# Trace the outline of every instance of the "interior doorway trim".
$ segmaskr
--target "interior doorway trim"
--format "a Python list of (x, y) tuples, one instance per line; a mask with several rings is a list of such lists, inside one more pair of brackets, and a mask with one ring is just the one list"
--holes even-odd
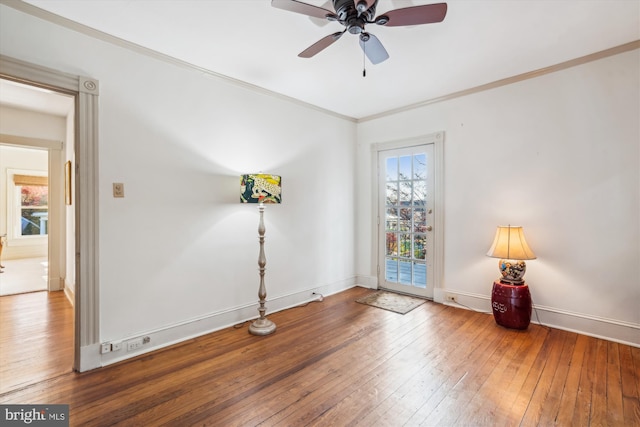
[(98, 257), (99, 253), (98, 212), (98, 107), (99, 84), (97, 80), (86, 77), (69, 74), (16, 59), (0, 54), (0, 77), (6, 79), (75, 96), (75, 175), (76, 255), (75, 311), (74, 369), (80, 372), (100, 367), (99, 336), (99, 272)]

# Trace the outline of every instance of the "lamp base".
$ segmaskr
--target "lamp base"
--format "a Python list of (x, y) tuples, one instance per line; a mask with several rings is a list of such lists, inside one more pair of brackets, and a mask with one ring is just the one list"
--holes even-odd
[(527, 285), (523, 283), (519, 285), (513, 285), (498, 280), (494, 281), (491, 300), (494, 318), (497, 324), (509, 328), (522, 330), (527, 329), (530, 323), (532, 308), (531, 296)]
[(498, 263), (501, 275), (500, 281), (503, 283), (507, 283), (515, 285), (522, 285), (524, 281), (523, 277), (526, 271), (526, 265), (525, 261), (521, 260), (500, 259)]
[(276, 328), (276, 324), (266, 318), (259, 318), (252, 323), (249, 327), (249, 333), (256, 335), (262, 336), (271, 334), (271, 333), (275, 332)]

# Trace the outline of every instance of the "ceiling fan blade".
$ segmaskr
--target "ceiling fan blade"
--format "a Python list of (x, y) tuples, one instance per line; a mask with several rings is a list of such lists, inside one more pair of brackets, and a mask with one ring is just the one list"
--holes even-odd
[(385, 16), (389, 21), (385, 23), (380, 22), (381, 25), (390, 26), (405, 26), (425, 24), (442, 22), (446, 16), (447, 10), (447, 3), (438, 3), (434, 4), (424, 5), (392, 10), (381, 15), (380, 17), (376, 18), (376, 22)]
[[(377, 37), (372, 34), (366, 33), (362, 33), (359, 42), (360, 45), (365, 54), (372, 64), (378, 64), (384, 61), (390, 57), (387, 52)], [(362, 40), (368, 38), (366, 41)]]
[(334, 16), (335, 14), (333, 11), (298, 1), (294, 0), (271, 0), (272, 7), (278, 8), (284, 10), (302, 14), (309, 16), (318, 18), (325, 19), (329, 16)]
[[(324, 18), (318, 18), (311, 16), (310, 15), (309, 19), (311, 22), (320, 27), (324, 27), (325, 26), (329, 23), (328, 19)], [(333, 8), (333, 6), (331, 0), (326, 0), (320, 7), (329, 10)]]
[(332, 44), (339, 39), (340, 39), (346, 30), (345, 31), (333, 33), (321, 39), (297, 55), (303, 58), (310, 58), (317, 54)]

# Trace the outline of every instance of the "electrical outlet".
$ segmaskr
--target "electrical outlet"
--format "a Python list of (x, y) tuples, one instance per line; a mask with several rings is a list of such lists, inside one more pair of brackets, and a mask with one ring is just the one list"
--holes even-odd
[(457, 296), (452, 294), (446, 294), (445, 296), (445, 300), (449, 302), (453, 302), (457, 303)]
[(101, 354), (109, 353), (111, 350), (111, 344), (109, 343), (102, 343), (101, 346)]
[(115, 343), (111, 343), (111, 350), (112, 352), (119, 351), (121, 350), (123, 346), (122, 342), (113, 342)]
[(136, 350), (142, 347), (143, 343), (143, 339), (142, 338), (138, 338), (133, 340), (127, 341), (127, 351), (131, 351)]

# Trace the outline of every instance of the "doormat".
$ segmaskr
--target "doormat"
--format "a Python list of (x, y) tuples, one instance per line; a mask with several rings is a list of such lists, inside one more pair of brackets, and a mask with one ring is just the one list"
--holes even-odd
[(355, 300), (356, 302), (391, 311), (402, 314), (406, 314), (422, 304), (427, 300), (415, 297), (383, 291), (378, 291)]

